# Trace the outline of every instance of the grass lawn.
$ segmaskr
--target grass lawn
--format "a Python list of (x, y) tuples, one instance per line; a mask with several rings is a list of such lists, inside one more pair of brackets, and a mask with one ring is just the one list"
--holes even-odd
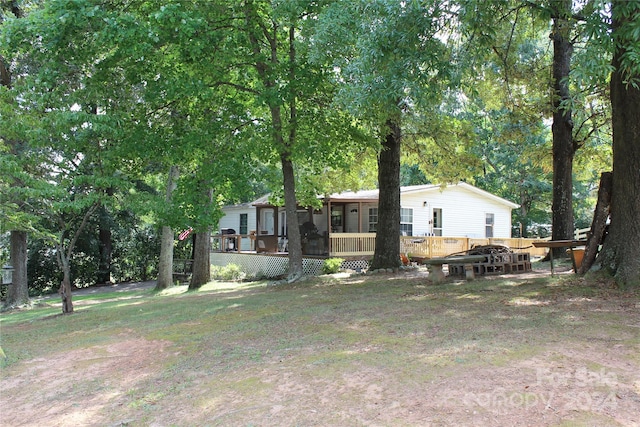
[(544, 426), (640, 426), (640, 293), (570, 275), (491, 278), (432, 285), (424, 276), (400, 274), (336, 278), (328, 275), (294, 285), (210, 283), (194, 294), (180, 286), (158, 294), (148, 290), (74, 296), (75, 314), (62, 317), (57, 299), (46, 300), (32, 309), (0, 314), (1, 344), (5, 354), (0, 377), (0, 425), (7, 426), (469, 426), (485, 425)]

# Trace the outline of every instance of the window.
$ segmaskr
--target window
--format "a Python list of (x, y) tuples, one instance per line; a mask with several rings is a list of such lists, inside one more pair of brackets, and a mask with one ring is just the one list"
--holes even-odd
[(378, 208), (369, 208), (368, 218), (368, 222), (369, 232), (376, 232), (377, 230), (378, 216)]
[(248, 233), (248, 214), (246, 213), (242, 213), (241, 215), (240, 213), (240, 218), (239, 233), (243, 235), (249, 234)]
[(401, 235), (409, 236), (413, 236), (413, 209), (409, 208), (400, 208), (400, 229)]
[(332, 232), (341, 232), (342, 230), (341, 228), (343, 224), (342, 213), (342, 207), (332, 207), (331, 212), (331, 222)]
[(492, 213), (486, 213), (485, 226), (485, 236), (486, 238), (490, 238), (494, 237), (494, 214)]
[(434, 208), (433, 211), (433, 227), (432, 232), (434, 236), (442, 236), (443, 231), (442, 228), (443, 227), (442, 222), (442, 209), (440, 208)]

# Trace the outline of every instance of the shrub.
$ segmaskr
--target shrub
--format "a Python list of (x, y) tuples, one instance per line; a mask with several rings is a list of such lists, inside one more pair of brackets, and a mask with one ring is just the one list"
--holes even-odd
[(324, 261), (323, 265), (322, 270), (324, 274), (330, 274), (337, 273), (340, 269), (341, 266), (344, 261), (344, 259), (340, 258), (329, 258)]
[(229, 264), (225, 266), (212, 266), (211, 272), (212, 276), (215, 280), (236, 281), (242, 280), (246, 277), (246, 273), (242, 272), (240, 266), (236, 264)]

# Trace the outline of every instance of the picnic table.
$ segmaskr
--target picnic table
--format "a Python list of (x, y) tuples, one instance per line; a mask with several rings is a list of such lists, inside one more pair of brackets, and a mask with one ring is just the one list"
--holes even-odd
[(486, 255), (467, 255), (465, 256), (454, 256), (439, 258), (433, 258), (424, 260), (423, 263), (430, 266), (429, 276), (434, 283), (440, 283), (445, 277), (442, 268), (444, 264), (463, 264), (465, 268), (465, 276), (467, 280), (473, 280), (475, 277), (472, 263), (481, 262), (486, 259)]
[(553, 248), (569, 248), (571, 256), (574, 272), (577, 273), (577, 269), (576, 260), (574, 253), (574, 248), (581, 246), (585, 246), (587, 244), (587, 240), (550, 240), (544, 241), (533, 242), (533, 246), (536, 247), (549, 248), (551, 275), (553, 276), (555, 272), (554, 270), (553, 257)]

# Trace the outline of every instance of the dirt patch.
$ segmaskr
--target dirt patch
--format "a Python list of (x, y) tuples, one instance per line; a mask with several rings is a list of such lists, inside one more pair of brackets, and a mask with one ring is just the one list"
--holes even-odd
[[(294, 287), (254, 289), (250, 292), (190, 294), (173, 299), (145, 296), (145, 303), (109, 309), (110, 323), (103, 327), (99, 320), (108, 315), (94, 307), (76, 321), (94, 322), (89, 329), (77, 328), (73, 333), (83, 337), (101, 334), (101, 344), (49, 355), (25, 356), (3, 369), (0, 385), (1, 426), (294, 426), (505, 426), (554, 426), (559, 425), (640, 426), (640, 303), (637, 294), (621, 294), (608, 289), (594, 289), (583, 295), (574, 288), (553, 286), (553, 293), (536, 279), (550, 273), (542, 271), (513, 275), (500, 286), (495, 284), (502, 276), (444, 285), (430, 285), (421, 270), (401, 275), (356, 276), (337, 283), (314, 282)], [(67, 316), (35, 324), (24, 321), (10, 332), (41, 340), (42, 328), (69, 328)]]
[[(267, 368), (260, 373), (258, 382), (269, 386), (269, 395), (252, 401), (236, 396), (220, 406), (209, 408), (218, 415), (209, 419), (215, 425), (354, 425), (381, 426), (395, 425), (418, 426), (551, 426), (567, 422), (573, 425), (611, 425), (640, 426), (640, 381), (633, 365), (610, 367), (617, 362), (599, 351), (562, 349), (558, 352), (550, 351), (544, 355), (508, 366), (469, 369), (456, 373), (436, 373), (430, 380), (424, 380), (425, 373), (416, 373), (413, 379), (404, 378), (392, 369), (377, 369), (356, 364), (342, 370), (339, 375), (323, 378), (281, 367)], [(593, 369), (592, 360), (606, 361), (608, 367)]]
[(166, 342), (137, 339), (125, 339), (109, 345), (96, 346), (52, 355), (47, 358), (36, 358), (12, 367), (13, 373), (0, 381), (0, 405), (3, 409), (1, 419), (3, 426), (74, 426), (107, 425), (111, 422), (111, 411), (119, 412), (129, 401), (127, 393), (158, 370), (158, 362), (167, 346)]

